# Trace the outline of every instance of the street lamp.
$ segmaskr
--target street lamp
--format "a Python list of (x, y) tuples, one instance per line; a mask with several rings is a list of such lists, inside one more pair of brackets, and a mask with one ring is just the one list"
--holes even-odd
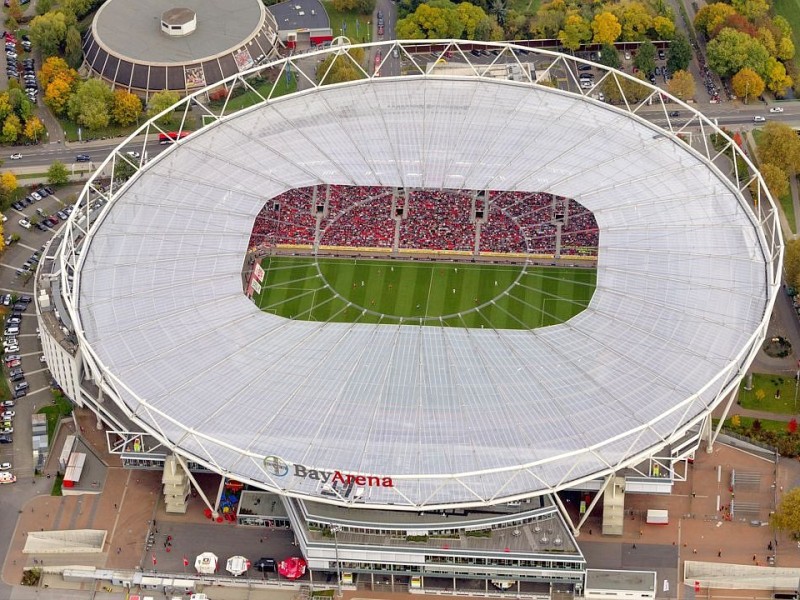
[(335, 557), (337, 569), (337, 593), (340, 598), (343, 594), (342, 587), (342, 578), (341, 565), (339, 556), (338, 543), (338, 539), (337, 534), (342, 528), (338, 525), (331, 525), (330, 529), (334, 536), (335, 548)]

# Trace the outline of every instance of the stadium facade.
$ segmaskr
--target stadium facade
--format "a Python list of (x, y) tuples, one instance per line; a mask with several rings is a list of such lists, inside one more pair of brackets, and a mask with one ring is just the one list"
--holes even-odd
[[(282, 499), (282, 514), (239, 514), (240, 523), (257, 526), (281, 520), (291, 524), (312, 571), (389, 578), (392, 584), (422, 588), (437, 580), (488, 588), (489, 583), (536, 594), (555, 584), (582, 587), (586, 565), (574, 536), (599, 501), (604, 505), (604, 533), (620, 533), (625, 493), (668, 493), (701, 443), (714, 443), (710, 412), (731, 405), (739, 382), (760, 347), (780, 284), (782, 241), (775, 207), (757, 171), (736, 145), (694, 109), (641, 82), (635, 100), (618, 83), (629, 76), (597, 65), (597, 84), (581, 86), (575, 57), (488, 43), (489, 61), (475, 62), (472, 43), (390, 42), (365, 46), (388, 60), (396, 46), (405, 70), (401, 77), (379, 77), (364, 70), (360, 81), (330, 85), (309, 78), (304, 91), (261, 101), (232, 115), (202, 103), (203, 90), (174, 107), (186, 118), (199, 103), (207, 125), (149, 160), (148, 145), (162, 132), (154, 119), (118, 147), (84, 189), (76, 210), (49, 248), (37, 274), (36, 302), (45, 355), (54, 378), (76, 404), (94, 409), (114, 451), (132, 468), (169, 468), (177, 480), (168, 500), (180, 507), (197, 470), (211, 471)], [(562, 325), (530, 330), (500, 330), (323, 323), (285, 319), (258, 310), (243, 294), (250, 231), (265, 202), (289, 189), (326, 184), (415, 188), (546, 192), (578, 201), (595, 215), (600, 232), (596, 290), (588, 308)], [(302, 73), (332, 49), (268, 64), (280, 82), (287, 69)], [(714, 133), (750, 172), (727, 174), (707, 136)], [(577, 516), (566, 509), (559, 494), (578, 493), (589, 509)], [(622, 96), (614, 106), (599, 98), (610, 81)], [(255, 70), (236, 75), (226, 82), (232, 94)], [(680, 104), (682, 119), (672, 119), (667, 102)], [(135, 175), (108, 181), (121, 165)]]

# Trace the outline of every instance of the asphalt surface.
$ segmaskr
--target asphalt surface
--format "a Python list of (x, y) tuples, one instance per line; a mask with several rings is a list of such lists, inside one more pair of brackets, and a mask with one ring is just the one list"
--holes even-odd
[[(3, 486), (0, 490), (0, 514), (5, 515), (0, 521), (0, 547), (8, 548), (16, 525), (16, 518), (10, 518), (22, 510), (26, 502), (36, 495), (49, 495), (53, 481), (42, 476), (34, 476), (31, 430), (31, 415), (53, 400), (49, 387), (50, 377), (45, 365), (40, 363), (41, 349), (36, 333), (35, 309), (31, 305), (23, 317), (18, 338), (23, 369), (30, 387), (28, 395), (18, 400), (15, 407), (13, 445), (0, 445), (0, 462), (11, 462), (18, 479), (16, 484)], [(0, 256), (0, 292), (5, 293), (33, 295), (33, 278), (26, 282), (14, 274), (35, 250), (39, 250), (53, 235), (53, 231), (43, 232), (36, 229), (26, 230), (17, 221), (24, 216), (34, 216), (37, 206), (51, 213), (62, 208), (63, 204), (59, 199), (78, 192), (80, 188), (76, 186), (69, 186), (21, 211), (10, 209), (5, 213), (9, 220), (4, 225), (5, 235), (17, 233), (21, 239), (6, 249)], [(10, 587), (0, 580), (0, 598), (24, 599), (32, 596), (26, 593), (35, 591)]]

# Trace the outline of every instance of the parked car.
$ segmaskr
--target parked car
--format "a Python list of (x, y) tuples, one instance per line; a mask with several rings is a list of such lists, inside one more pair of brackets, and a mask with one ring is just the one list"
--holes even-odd
[(7, 346), (5, 349), (6, 352), (19, 352), (20, 349), (18, 345), (10, 345), (12, 346)]
[(19, 220), (19, 225), (26, 229), (31, 229), (31, 224), (28, 220), (27, 218), (24, 218)]
[(9, 444), (13, 443), (13, 439), (11, 435), (7, 435), (4, 434), (0, 435), (0, 444)]
[(12, 463), (8, 462), (3, 462), (1, 463), (0, 464), (0, 471), (7, 471), (12, 469)]
[(12, 400), (7, 400), (0, 403), (0, 406), (5, 409), (6, 408), (11, 408), (15, 407), (16, 403)]
[(14, 387), (14, 390), (17, 391), (28, 389), (29, 385), (27, 382), (19, 382), (21, 383), (17, 383)]
[(0, 419), (6, 420), (9, 419), (13, 419), (15, 416), (15, 411), (7, 410), (0, 413)]

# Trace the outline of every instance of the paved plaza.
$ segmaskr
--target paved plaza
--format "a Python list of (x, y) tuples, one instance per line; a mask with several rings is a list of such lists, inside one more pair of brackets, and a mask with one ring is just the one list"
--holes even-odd
[[(101, 493), (58, 497), (47, 495), (47, 486), (36, 486), (40, 494), (29, 501), (21, 511), (2, 570), (3, 581), (13, 586), (20, 582), (24, 568), (42, 564), (47, 569), (65, 565), (90, 565), (109, 569), (154, 571), (159, 574), (191, 572), (195, 555), (210, 549), (223, 560), (238, 553), (253, 559), (263, 556), (282, 558), (297, 553), (291, 531), (284, 529), (253, 528), (212, 522), (204, 516), (204, 505), (199, 496), (191, 497), (186, 515), (167, 514), (163, 509), (159, 471), (133, 471), (122, 468), (117, 457), (106, 452), (105, 433), (96, 429), (93, 416), (78, 410), (81, 437), (92, 446), (109, 469)], [(687, 465), (687, 481), (675, 484), (672, 495), (626, 495), (626, 518), (623, 536), (602, 536), (601, 516), (589, 517), (578, 540), (591, 568), (657, 570), (660, 597), (675, 597), (684, 559), (767, 566), (768, 547), (772, 541), (777, 566), (800, 567), (800, 550), (794, 542), (779, 535), (776, 540), (770, 527), (762, 526), (783, 491), (800, 484), (800, 461), (783, 459), (776, 464), (772, 457), (718, 443), (711, 454), (700, 450), (693, 464)], [(79, 528), (107, 530), (106, 544), (101, 553), (35, 556), (22, 553), (28, 532)], [(212, 597), (225, 599), (271, 597), (281, 593), (292, 599), (296, 589), (262, 591), (257, 585), (263, 574), (252, 572), (253, 589), (227, 590)], [(50, 590), (57, 587), (76, 594), (92, 592), (91, 584), (65, 584), (56, 573), (45, 577)], [(56, 470), (54, 460), (66, 435), (74, 432), (74, 425), (68, 421), (63, 424), (46, 472), (52, 476)], [(668, 509), (671, 521), (666, 525), (650, 525), (645, 522), (647, 509)], [(208, 498), (215, 498), (218, 477), (201, 474), (198, 479)], [(734, 497), (751, 512), (745, 515), (729, 516), (727, 509)], [(734, 468), (748, 484), (731, 491), (730, 480)], [(145, 548), (148, 531), (155, 520), (156, 540), (151, 549)], [(382, 588), (369, 592), (369, 598), (390, 598), (395, 596)], [(565, 504), (577, 523), (577, 506)], [(189, 568), (183, 565), (184, 556), (191, 562)], [(363, 591), (349, 595), (365, 598)]]

